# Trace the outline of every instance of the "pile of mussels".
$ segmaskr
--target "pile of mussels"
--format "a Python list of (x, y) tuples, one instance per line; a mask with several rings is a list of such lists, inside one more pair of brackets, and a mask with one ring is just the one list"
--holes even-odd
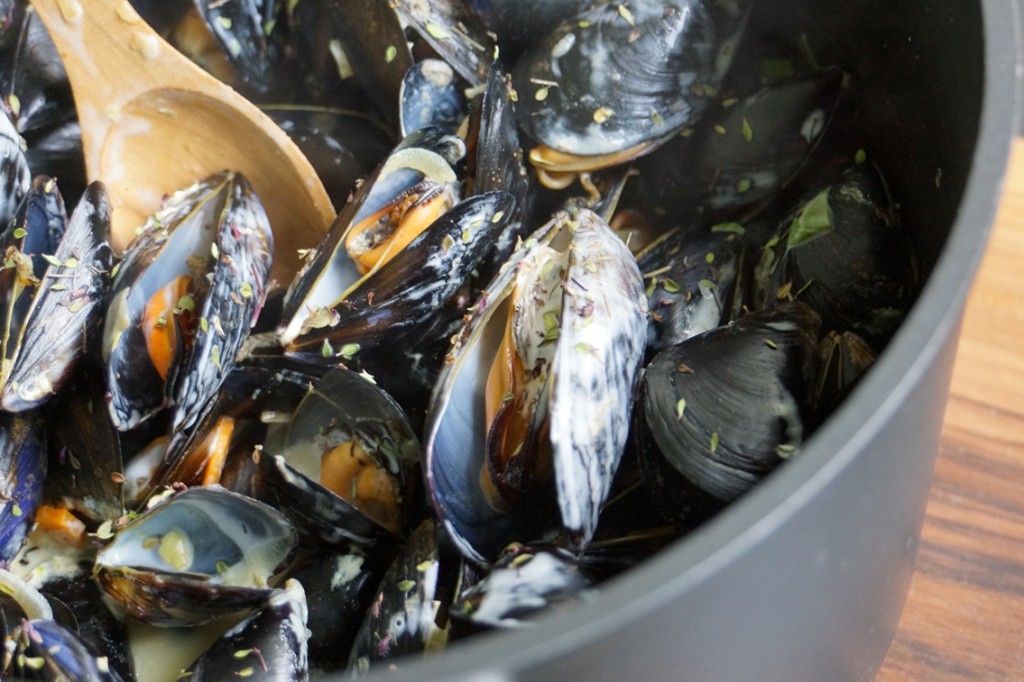
[(911, 246), (881, 172), (859, 143), (857, 75), (820, 61), (804, 36), (760, 35), (754, 0), (540, 0), (136, 1), (138, 11), (181, 50), (263, 107), (309, 154), (340, 213), (291, 283), (269, 280), (275, 231), (245, 177), (228, 170), (169, 196), (122, 255), (110, 249), (110, 206), (101, 181), (85, 186), (77, 119), (59, 57), (25, 0), (4, 0), (0, 38), (2, 267), (0, 271), (0, 619), (3, 676), (111, 680), (177, 678), (179, 669), (137, 668), (128, 643), (190, 628), (212, 634), (179, 673), (193, 679), (296, 677), (348, 668), (354, 674), (482, 631), (523, 626), (539, 613), (573, 603), (706, 520), (789, 459), (864, 373), (900, 323), (918, 288)]

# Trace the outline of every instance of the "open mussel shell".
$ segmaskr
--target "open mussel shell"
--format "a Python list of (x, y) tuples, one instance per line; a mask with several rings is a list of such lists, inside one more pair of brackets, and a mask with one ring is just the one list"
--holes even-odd
[[(495, 240), (502, 234), (514, 211), (515, 202), (511, 195), (500, 191), (467, 198), (439, 218), (383, 266), (359, 281), (342, 302), (329, 313), (321, 308), (321, 314), (308, 314), (316, 308), (307, 308), (304, 330), (286, 349), (286, 353), (303, 361), (334, 364), (364, 350), (379, 349), (390, 354), (390, 345), (430, 327), (434, 318), (455, 295), (490, 250)], [(424, 343), (424, 336), (413, 340), (414, 344)]]
[(592, 584), (581, 572), (578, 558), (568, 551), (555, 547), (530, 547), (514, 544), (504, 550), (491, 571), (483, 578), (462, 592), (452, 606), (452, 618), (469, 623), (474, 628), (490, 629), (495, 628), (510, 629), (528, 626), (532, 617), (576, 602)]
[(724, 3), (707, 0), (681, 0), (670, 2), (643, 0), (627, 4), (603, 3), (560, 24), (545, 37), (535, 42), (516, 63), (512, 78), (519, 95), (521, 125), (531, 137), (556, 151), (576, 156), (610, 155), (650, 144), (694, 122), (705, 110), (710, 96), (719, 86), (746, 18), (749, 1)]
[(27, 620), (22, 622), (18, 630), (12, 637), (15, 647), (4, 674), (7, 679), (52, 681), (63, 680), (88, 680), (98, 682), (121, 682), (125, 679), (111, 666), (108, 659), (77, 633), (52, 620)]
[(647, 367), (641, 385), (638, 433), (641, 439), (641, 461), (651, 479), (651, 487), (664, 495), (668, 514), (685, 524), (694, 523), (747, 491), (782, 463), (797, 454), (805, 436), (804, 413), (813, 389), (820, 317), (803, 303), (791, 303), (758, 313), (690, 339), (659, 354)]
[(767, 308), (777, 300), (794, 299), (805, 302), (821, 315), (824, 329), (853, 331), (878, 350), (884, 347), (905, 315), (919, 288), (915, 259), (909, 240), (880, 169), (871, 161), (850, 165), (836, 181), (807, 195), (798, 208), (781, 222), (777, 235), (763, 249), (756, 280), (764, 286), (754, 302)]
[(10, 562), (22, 546), (32, 526), (35, 512), (42, 499), (43, 486), (47, 471), (47, 458), (44, 432), (42, 422), (34, 413), (20, 415), (0, 414), (0, 517), (0, 562)]
[(253, 484), (253, 495), (289, 516), (307, 542), (331, 544), (352, 543), (363, 546), (394, 541), (404, 534), (414, 469), (418, 465), (419, 443), (400, 407), (387, 394), (358, 373), (336, 368), (312, 385), (292, 417), (279, 441), (271, 436), (258, 456), (258, 469)]
[(102, 589), (125, 608), (128, 614), (147, 623), (164, 626), (204, 624), (215, 618), (259, 607), (273, 592), (268, 582), (292, 551), (296, 541), (295, 531), (284, 516), (266, 505), (216, 486), (186, 489), (151, 508), (120, 529), (96, 557), (95, 574)]
[(625, 443), (634, 385), (646, 340), (646, 299), (637, 265), (625, 245), (597, 215), (583, 210), (574, 219), (562, 213), (527, 240), (481, 294), (454, 342), (431, 399), (425, 442), (427, 486), (436, 511), (462, 552), (476, 561), (493, 560), (509, 542), (531, 540), (561, 526), (579, 546), (589, 540)]
[(365, 280), (380, 269), (410, 241), (395, 241), (404, 221), (416, 218), (417, 224), (432, 213), (442, 213), (455, 203), (457, 178), (453, 165), (465, 156), (465, 146), (461, 139), (428, 126), (406, 137), (364, 183), (342, 210), (290, 286), (283, 304), (282, 321), (277, 333), (280, 341), (286, 348), (307, 332), (338, 324), (337, 317), (349, 301), (354, 301)]
[(176, 194), (147, 223), (126, 254), (112, 283), (104, 332), (104, 358), (106, 362), (110, 410), (114, 424), (121, 430), (129, 430), (170, 404), (175, 406), (173, 427), (188, 428), (198, 420), (228, 371), (262, 304), (273, 251), (273, 239), (268, 219), (250, 184), (239, 174), (226, 172), (211, 176)]
[(458, 554), (439, 541), (445, 537), (434, 520), (428, 518), (410, 534), (399, 555), (384, 575), (371, 607), (362, 622), (350, 655), (349, 667), (353, 674), (360, 674), (380, 664), (396, 665), (395, 660), (402, 657), (439, 651), (447, 644), (450, 626), (448, 611), (452, 600), (460, 589), (463, 576), (462, 562)]
[(7, 411), (22, 411), (38, 406), (59, 390), (86, 349), (87, 336), (96, 325), (109, 284), (112, 258), (109, 242), (110, 208), (104, 186), (99, 182), (91, 184), (68, 221), (55, 179), (40, 175), (34, 181), (13, 223), (0, 237), (4, 266), (0, 273), (0, 318), (4, 331), (0, 345), (3, 355), (3, 366), (0, 370), (0, 404)]
[(281, 680), (302, 680), (308, 678), (307, 615), (306, 597), (302, 584), (290, 579), (283, 589), (274, 591), (256, 614), (243, 620), (231, 628), (182, 674), (195, 682), (227, 680), (237, 678), (258, 681)]
[(741, 273), (745, 248), (743, 239), (744, 227), (735, 223), (723, 223), (700, 233), (678, 228), (656, 240), (638, 256), (638, 264), (644, 276), (649, 313), (647, 354), (660, 352), (693, 336), (716, 328), (733, 314), (736, 282)]

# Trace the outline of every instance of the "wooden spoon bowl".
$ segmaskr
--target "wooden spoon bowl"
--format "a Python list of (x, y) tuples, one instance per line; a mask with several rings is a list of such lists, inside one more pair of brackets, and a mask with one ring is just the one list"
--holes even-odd
[(102, 180), (107, 186), (113, 206), (112, 241), (115, 251), (121, 252), (150, 215), (160, 208), (164, 197), (222, 169), (239, 171), (252, 183), (268, 214), (275, 239), (273, 278), (286, 286), (300, 265), (298, 249), (314, 247), (336, 214), (329, 198), (310, 163), (282, 130), (249, 101), (193, 64), (148, 27), (125, 0), (30, 0), (58, 48), (70, 80), (80, 120), (88, 180)]

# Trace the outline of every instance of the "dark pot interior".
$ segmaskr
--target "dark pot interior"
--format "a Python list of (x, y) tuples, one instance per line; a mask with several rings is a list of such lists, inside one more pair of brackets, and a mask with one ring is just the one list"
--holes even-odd
[(864, 147), (885, 172), (918, 251), (924, 290), (900, 331), (857, 390), (807, 444), (799, 457), (712, 521), (648, 563), (607, 584), (596, 599), (520, 632), (485, 637), (457, 645), (426, 661), (398, 661), (396, 679), (664, 680), (866, 680), (876, 674), (894, 633), (912, 574), (964, 302), (991, 225), (1013, 133), (1017, 91), (1014, 73), (1017, 50), (1015, 5), (1005, 0), (973, 2), (858, 0), (823, 3), (806, 0), (793, 3), (760, 3), (754, 19), (756, 31), (803, 31), (820, 62), (839, 62), (863, 82)]

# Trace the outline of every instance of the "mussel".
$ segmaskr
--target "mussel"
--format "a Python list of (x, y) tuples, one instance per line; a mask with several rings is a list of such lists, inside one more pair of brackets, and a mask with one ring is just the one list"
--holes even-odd
[(856, 332), (878, 349), (885, 345), (904, 316), (918, 289), (916, 267), (906, 230), (902, 226), (898, 211), (879, 168), (869, 160), (847, 166), (839, 178), (825, 187), (812, 190), (789, 215), (780, 222), (776, 235), (763, 248), (756, 279), (762, 287), (754, 304), (768, 308), (778, 300), (798, 300), (807, 303), (821, 315), (825, 329)]
[(294, 580), (289, 580), (283, 589), (273, 592), (258, 613), (243, 620), (229, 630), (187, 670), (188, 679), (198, 682), (208, 680), (212, 682), (236, 677), (253, 680), (304, 680), (308, 678), (307, 639), (306, 622), (308, 613), (305, 594), (302, 585)]
[(247, 180), (235, 173), (222, 173), (203, 180), (171, 197), (160, 211), (149, 219), (121, 262), (113, 283), (106, 312), (103, 348), (107, 369), (109, 407), (114, 424), (122, 431), (133, 428), (169, 405), (175, 406), (174, 428), (193, 426), (230, 368), (241, 344), (257, 316), (265, 296), (273, 249), (273, 238), (267, 216)]
[(547, 173), (590, 170), (624, 162), (655, 149), (671, 135), (699, 119), (721, 83), (745, 23), (750, 3), (689, 0), (670, 2), (643, 0), (626, 4), (602, 3), (563, 22), (542, 39), (534, 42), (517, 63), (512, 75), (522, 109), (519, 121), (529, 135), (543, 145), (530, 153), (531, 163)]
[(96, 557), (95, 574), (100, 586), (135, 618), (155, 625), (198, 625), (220, 616), (241, 612), (257, 607), (273, 592), (268, 582), (290, 554), (296, 541), (295, 530), (280, 513), (261, 503), (217, 487), (189, 488), (156, 505), (121, 528)]
[(258, 462), (253, 484), (253, 495), (286, 514), (300, 530), (305, 542), (334, 544), (353, 543), (363, 546), (393, 541), (404, 534), (415, 468), (418, 464), (419, 443), (400, 407), (385, 393), (360, 374), (336, 368), (313, 384), (278, 438), (271, 434), (257, 456)]
[(636, 262), (620, 239), (594, 214), (583, 209), (575, 217), (563, 213), (528, 238), (479, 297), (451, 349), (431, 400), (425, 446), (427, 483), (437, 514), (466, 556), (481, 561), (492, 559), (511, 541), (534, 538), (554, 528), (564, 527), (578, 547), (589, 541), (625, 442), (634, 386), (646, 339), (646, 299)]
[(42, 492), (46, 474), (47, 459), (43, 424), (38, 415), (31, 413), (24, 415), (0, 413), (0, 563), (10, 562), (21, 548), (32, 526), (35, 512), (42, 500)]
[(647, 367), (641, 385), (637, 430), (641, 443), (641, 460), (651, 481), (651, 487), (663, 494), (666, 513), (687, 527), (692, 526), (754, 486), (779, 465), (797, 455), (805, 437), (804, 425), (816, 376), (816, 361), (820, 317), (801, 302), (777, 306), (692, 338), (658, 354)]
[(6, 411), (22, 411), (38, 406), (55, 394), (71, 375), (75, 365), (85, 352), (87, 337), (98, 322), (110, 279), (112, 256), (109, 243), (110, 208), (104, 186), (99, 182), (91, 184), (68, 221), (56, 180), (40, 175), (34, 181), (14, 221), (0, 237), (4, 261), (0, 276), (0, 322), (4, 329), (0, 343), (4, 361), (0, 369), (0, 403)]
[(422, 128), (405, 139), (344, 208), (289, 289), (276, 337), (289, 355), (316, 362), (335, 362), (338, 355), (373, 346), (427, 325), (434, 314), (452, 298), (510, 219), (516, 201), (503, 191), (477, 195), (457, 203), (457, 176), (453, 167), (466, 152), (461, 140), (433, 128)]

